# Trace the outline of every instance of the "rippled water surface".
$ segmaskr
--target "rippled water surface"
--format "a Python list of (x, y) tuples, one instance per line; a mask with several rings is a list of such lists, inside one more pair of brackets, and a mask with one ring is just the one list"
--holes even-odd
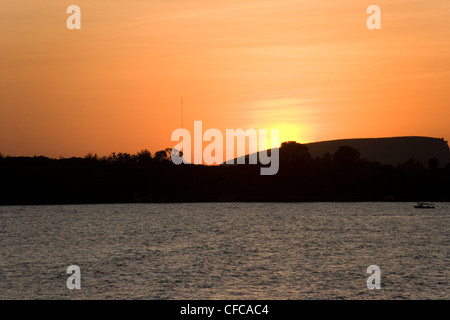
[[(448, 299), (450, 295), (450, 203), (438, 203), (435, 210), (416, 210), (411, 203), (204, 203), (200, 204), (123, 204), (101, 205), (25, 206), (0, 207), (0, 299), (405, 299)], [(68, 265), (78, 265), (81, 269), (81, 290), (68, 290), (66, 286)], [(378, 265), (381, 269), (381, 290), (368, 290), (366, 268), (371, 265)]]

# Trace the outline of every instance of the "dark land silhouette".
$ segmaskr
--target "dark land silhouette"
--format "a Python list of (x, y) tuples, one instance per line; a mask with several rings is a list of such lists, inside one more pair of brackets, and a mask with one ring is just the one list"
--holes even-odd
[(392, 138), (353, 139), (338, 140), (310, 143), (306, 144), (310, 152), (313, 157), (321, 157), (327, 153), (332, 154), (337, 151), (340, 146), (345, 145), (349, 146), (358, 150), (362, 159), (388, 164), (395, 165), (406, 162), (410, 159), (414, 159), (426, 165), (430, 158), (435, 158), (442, 164), (446, 164), (450, 162), (450, 155), (448, 143), (442, 137), (441, 139), (428, 137), (396, 137)]
[[(411, 140), (423, 141), (417, 147), (421, 161), (411, 158), (395, 164), (387, 164), (363, 159), (362, 155), (371, 154), (364, 141), (374, 146), (372, 139), (342, 140), (304, 145), (294, 142), (285, 142), (281, 145), (279, 172), (272, 176), (260, 176), (260, 164), (210, 166), (185, 164), (175, 165), (170, 160), (171, 149), (161, 150), (153, 154), (146, 150), (133, 155), (125, 153), (114, 153), (104, 158), (89, 154), (83, 158), (66, 158), (54, 159), (42, 156), (28, 157), (10, 157), (0, 156), (0, 172), (1, 178), (0, 205), (39, 204), (114, 203), (147, 202), (204, 202), (237, 201), (246, 202), (318, 201), (450, 201), (450, 162), (442, 163), (443, 159), (449, 159), (450, 153), (447, 142), (438, 138), (405, 138), (391, 138), (404, 140), (405, 149), (400, 148), (397, 142), (388, 138), (376, 142), (380, 148), (372, 154), (393, 160), (406, 149)], [(434, 147), (436, 140), (440, 142), (436, 150), (442, 148), (448, 152), (426, 154)], [(363, 153), (356, 148), (354, 142), (358, 143)], [(335, 150), (316, 156), (324, 150)], [(382, 156), (383, 145), (387, 146)], [(427, 147), (428, 142), (434, 145)]]
[(345, 139), (308, 143), (304, 144), (308, 149), (313, 158), (322, 157), (328, 153), (333, 154), (342, 146), (346, 145), (358, 150), (360, 154), (360, 158), (374, 162), (378, 162), (382, 164), (390, 164), (394, 166), (407, 162), (410, 158), (427, 165), (430, 158), (434, 158), (438, 160), (440, 164), (446, 164), (450, 162), (450, 153), (448, 143), (443, 138), (419, 137), (410, 137), (375, 138), (357, 139)]

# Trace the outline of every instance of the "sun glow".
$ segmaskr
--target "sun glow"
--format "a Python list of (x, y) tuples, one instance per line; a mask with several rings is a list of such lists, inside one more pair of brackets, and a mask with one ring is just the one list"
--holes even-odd
[[(252, 121), (251, 125), (256, 128), (279, 129), (279, 142), (290, 141), (295, 141), (301, 143), (313, 141), (319, 126), (317, 122), (317, 118), (318, 114), (314, 110), (312, 106), (312, 101), (306, 99), (296, 98), (285, 98), (281, 99), (275, 99), (259, 101), (255, 102), (251, 107), (249, 112), (251, 116)], [(272, 146), (269, 135), (267, 146)], [(264, 141), (261, 142), (264, 146)]]

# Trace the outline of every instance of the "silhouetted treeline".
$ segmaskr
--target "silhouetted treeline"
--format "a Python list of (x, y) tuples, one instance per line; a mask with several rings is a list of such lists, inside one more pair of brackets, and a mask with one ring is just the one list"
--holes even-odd
[(44, 204), (142, 202), (188, 202), (247, 201), (450, 201), (450, 164), (442, 165), (435, 159), (430, 159), (426, 165), (412, 159), (396, 166), (385, 165), (360, 159), (359, 151), (348, 146), (341, 146), (336, 153), (317, 158), (312, 158), (306, 146), (293, 142), (285, 142), (280, 148), (280, 164), (278, 174), (271, 176), (261, 176), (259, 165), (232, 165), (214, 166), (192, 165), (174, 165), (170, 160), (170, 149), (159, 151), (152, 155), (149, 151), (145, 150), (133, 155), (121, 153), (100, 158), (95, 155), (89, 155), (83, 158), (72, 158), (52, 159), (45, 157), (7, 157), (0, 155), (0, 204)]

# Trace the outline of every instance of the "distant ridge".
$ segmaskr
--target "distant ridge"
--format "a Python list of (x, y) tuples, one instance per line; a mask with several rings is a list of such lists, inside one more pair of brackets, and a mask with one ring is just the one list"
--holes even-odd
[(437, 158), (441, 167), (450, 163), (450, 150), (447, 142), (442, 138), (438, 138), (413, 136), (407, 137), (370, 138), (354, 139), (344, 139), (309, 143), (305, 144), (308, 148), (313, 158), (316, 157), (321, 157), (327, 153), (334, 154), (340, 146), (346, 145), (358, 150), (362, 159), (366, 159), (370, 161), (376, 161), (385, 164), (395, 165), (406, 162), (411, 158), (427, 166), (429, 158)]
[[(450, 161), (450, 151), (448, 143), (442, 138), (438, 138), (414, 136), (407, 136), (405, 137), (367, 138), (344, 139), (307, 143), (303, 144), (308, 147), (312, 158), (321, 157), (328, 153), (332, 155), (342, 146), (349, 146), (358, 150), (362, 159), (383, 164), (389, 164), (395, 166), (401, 163), (406, 163), (410, 158), (422, 163), (427, 168), (430, 157), (438, 159), (440, 167), (445, 167)], [(249, 157), (246, 154), (245, 158)]]

